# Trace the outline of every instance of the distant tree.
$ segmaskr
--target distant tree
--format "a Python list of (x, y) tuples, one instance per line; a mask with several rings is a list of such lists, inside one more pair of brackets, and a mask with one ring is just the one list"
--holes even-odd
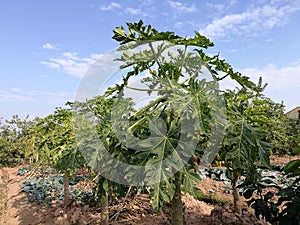
[(288, 118), (286, 121), (286, 133), (288, 137), (288, 145), (289, 143), (288, 149), (287, 147), (289, 153), (296, 154), (300, 154), (300, 119)]
[(30, 160), (32, 156), (33, 146), (33, 138), (32, 140), (33, 135), (31, 129), (36, 123), (37, 118), (30, 120), (28, 115), (24, 120), (20, 119), (18, 115), (14, 115), (11, 120), (6, 120), (0, 124), (0, 144), (1, 148), (0, 155), (0, 164), (8, 166), (13, 166), (19, 163), (25, 162), (26, 160)]

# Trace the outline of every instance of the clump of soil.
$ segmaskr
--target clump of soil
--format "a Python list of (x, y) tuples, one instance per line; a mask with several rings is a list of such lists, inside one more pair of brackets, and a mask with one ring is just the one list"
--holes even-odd
[(245, 208), (243, 210), (242, 215), (240, 215), (236, 213), (229, 207), (224, 207), (220, 208), (216, 208), (212, 210), (210, 216), (208, 217), (212, 219), (209, 221), (210, 225), (251, 225), (268, 225), (269, 223), (267, 222), (258, 220), (253, 213), (250, 212), (249, 209)]

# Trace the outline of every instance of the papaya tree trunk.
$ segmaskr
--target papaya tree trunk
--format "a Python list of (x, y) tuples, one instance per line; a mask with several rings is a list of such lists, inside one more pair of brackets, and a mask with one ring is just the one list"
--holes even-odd
[(241, 174), (237, 171), (234, 171), (233, 174), (232, 181), (233, 195), (234, 211), (239, 214), (241, 215), (242, 214), (241, 205), (241, 201), (239, 193), (238, 182), (240, 175)]
[(105, 196), (102, 196), (101, 201), (101, 225), (109, 225), (109, 218), (108, 201), (108, 194), (109, 193), (105, 192)]
[(66, 207), (69, 203), (70, 201), (70, 197), (69, 182), (69, 172), (67, 171), (65, 171), (64, 176), (64, 204)]
[(175, 175), (175, 193), (173, 198), (171, 202), (171, 211), (172, 215), (171, 222), (172, 225), (183, 225), (183, 211), (181, 195), (181, 185), (180, 172), (177, 172)]

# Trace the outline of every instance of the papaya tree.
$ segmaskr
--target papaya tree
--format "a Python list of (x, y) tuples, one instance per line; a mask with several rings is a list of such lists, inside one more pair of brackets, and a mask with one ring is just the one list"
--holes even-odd
[[(114, 30), (114, 39), (120, 42), (122, 49), (134, 46), (138, 46), (145, 41), (163, 41), (169, 44), (154, 45), (150, 43), (150, 51), (140, 51), (136, 54), (130, 55), (125, 54), (119, 59), (125, 63), (122, 68), (132, 68), (125, 78), (122, 88), (130, 88), (128, 84), (130, 77), (139, 75), (146, 70), (152, 75), (144, 80), (144, 84), (148, 82), (148, 93), (157, 89), (158, 98), (143, 108), (142, 116), (124, 131), (132, 132), (141, 137), (148, 137), (148, 143), (153, 134), (154, 136), (151, 146), (147, 151), (137, 151), (136, 156), (144, 160), (145, 165), (161, 162), (170, 154), (174, 153), (178, 156), (165, 171), (153, 170), (145, 171), (146, 175), (158, 178), (158, 182), (151, 186), (152, 205), (158, 210), (165, 202), (171, 202), (172, 214), (172, 224), (182, 224), (181, 191), (187, 191), (193, 193), (193, 184), (199, 181), (199, 176), (193, 172), (198, 170), (193, 165), (192, 160), (185, 160), (189, 155), (190, 146), (184, 146), (180, 152), (177, 147), (181, 135), (180, 131), (183, 127), (185, 122), (185, 112), (191, 118), (197, 118), (194, 122), (194, 130), (199, 132), (196, 136), (198, 142), (193, 154), (205, 161), (210, 153), (214, 156), (214, 151), (207, 147), (212, 144), (213, 135), (216, 123), (220, 125), (217, 129), (222, 129), (228, 119), (227, 134), (224, 143), (226, 150), (226, 160), (229, 167), (233, 172), (232, 177), (235, 200), (235, 208), (237, 212), (241, 212), (237, 197), (237, 181), (245, 171), (249, 177), (254, 175), (255, 162), (258, 158), (265, 166), (269, 166), (268, 155), (272, 147), (262, 125), (265, 114), (260, 113), (258, 109), (254, 110), (250, 105), (251, 92), (256, 93), (261, 92), (263, 88), (261, 84), (256, 85), (245, 76), (238, 72), (234, 71), (230, 65), (218, 55), (209, 56), (203, 50), (214, 45), (207, 38), (196, 32), (193, 38), (183, 38), (171, 32), (159, 32), (150, 26), (145, 26), (141, 21), (137, 23), (127, 23), (128, 33), (121, 27)], [(214, 85), (220, 80), (230, 78), (236, 81), (246, 92), (240, 91), (236, 97), (231, 96), (229, 91), (226, 100), (226, 108), (227, 114), (223, 114), (221, 103), (212, 102), (213, 98), (221, 94)], [(179, 47), (177, 57), (171, 55), (170, 61), (164, 60), (168, 57), (159, 58), (158, 55), (172, 44), (183, 46), (183, 50)], [(206, 68), (212, 75), (212, 81), (197, 77), (197, 72), (204, 73)], [(166, 124), (166, 134), (156, 133), (155, 127), (161, 126), (161, 118)], [(142, 115), (138, 111), (128, 118), (133, 119), (134, 115)], [(122, 127), (121, 115), (119, 119), (118, 127)], [(192, 49), (197, 55), (190, 54), (188, 49)], [(152, 128), (150, 123), (151, 119), (155, 121)], [(174, 176), (167, 177), (170, 170)], [(208, 94), (214, 92), (214, 97)], [(139, 131), (143, 125), (143, 132)], [(187, 108), (193, 109), (187, 112)], [(146, 61), (144, 56), (148, 56)], [(220, 147), (215, 144), (215, 148)], [(145, 127), (149, 126), (148, 131)]]
[[(273, 148), (270, 154), (291, 154), (289, 140), (290, 138), (288, 132), (288, 125), (287, 127), (288, 119), (286, 115), (285, 115), (283, 102), (279, 103), (275, 102), (271, 99), (264, 95), (263, 92), (268, 84), (265, 84), (261, 89), (254, 94), (248, 96), (252, 99), (251, 100), (252, 104), (251, 104), (255, 111), (260, 112), (261, 118), (263, 117), (263, 120), (260, 121), (260, 123), (256, 122), (256, 125), (265, 130), (268, 134), (269, 138), (272, 142)], [(258, 86), (262, 86), (262, 78), (260, 78)]]
[(279, 103), (275, 102), (271, 99), (264, 95), (263, 92), (267, 84), (262, 85), (262, 79), (260, 78), (258, 86), (261, 90), (258, 91), (254, 94), (249, 94), (249, 99), (251, 99), (252, 104), (251, 104), (255, 111), (260, 112), (261, 118), (263, 115), (263, 120), (261, 120), (259, 124), (257, 122), (256, 125), (258, 125), (266, 131), (273, 144), (273, 148), (270, 154), (279, 154), (281, 155), (297, 153), (296, 149), (293, 149), (297, 146), (297, 142), (299, 143), (299, 130), (295, 125), (297, 125), (297, 118), (296, 120), (289, 118), (285, 113), (285, 107), (283, 102)]
[(270, 168), (269, 155), (273, 146), (270, 133), (267, 128), (270, 122), (268, 115), (263, 112), (262, 105), (256, 105), (258, 101), (257, 98), (257, 93), (248, 90), (244, 88), (236, 91), (228, 91), (226, 96), (228, 120), (227, 131), (220, 154), (223, 154), (228, 175), (231, 179), (232, 183), (234, 208), (237, 213), (241, 214), (241, 205), (238, 182), (240, 181), (241, 176), (245, 176), (245, 183), (255, 183), (259, 176), (257, 169), (258, 162), (262, 163), (266, 167)]
[[(89, 125), (78, 125), (77, 132), (82, 131), (79, 136), (78, 141), (81, 151), (100, 174), (108, 180), (115, 179), (117, 173), (120, 184), (145, 185), (150, 188), (151, 202), (154, 208), (158, 210), (166, 203), (171, 203), (172, 219), (172, 224), (183, 224), (183, 219), (181, 196), (182, 191), (194, 194), (195, 184), (200, 182), (198, 168), (194, 160), (196, 158), (201, 159), (204, 164), (212, 161), (222, 142), (227, 121), (226, 109), (235, 112), (235, 107), (226, 107), (222, 93), (218, 88), (218, 81), (224, 79), (233, 79), (242, 87), (254, 90), (259, 88), (246, 76), (234, 71), (230, 65), (218, 55), (210, 56), (203, 51), (207, 48), (214, 46), (211, 41), (196, 31), (194, 37), (181, 37), (172, 32), (159, 32), (151, 26), (140, 21), (136, 23), (127, 23), (127, 30), (122, 27), (117, 27), (114, 31), (113, 39), (120, 43), (118, 58), (114, 58), (114, 62), (119, 62), (119, 68), (123, 77), (122, 81), (115, 86), (111, 86), (93, 107), (87, 107), (90, 113), (86, 113), (88, 120), (81, 124), (90, 124), (91, 131), (81, 129)], [(136, 95), (146, 93), (154, 99), (138, 107), (132, 97), (126, 95), (126, 90), (136, 91)], [(101, 143), (93, 140), (92, 127), (97, 127), (97, 123), (101, 124), (95, 133), (95, 137), (100, 136)], [(265, 144), (256, 131), (254, 140), (258, 147)], [(131, 86), (132, 82), (137, 79), (145, 86)], [(101, 107), (106, 108), (107, 101), (113, 101), (113, 104), (108, 107), (108, 111), (102, 111)], [(87, 123), (92, 120), (91, 115), (100, 119), (95, 123)], [(249, 136), (243, 136), (244, 142)], [(78, 121), (85, 121), (80, 116)], [(95, 108), (99, 110), (95, 114)], [(105, 155), (108, 151), (110, 156)]]
[(78, 169), (83, 167), (84, 161), (75, 143), (75, 139), (72, 124), (72, 114), (70, 110), (64, 109), (57, 109), (54, 113), (47, 116), (39, 120), (35, 128), (38, 134), (35, 145), (40, 156), (40, 159), (43, 163), (52, 167), (58, 171), (64, 174), (64, 204), (68, 205), (70, 201), (69, 179)]
[[(84, 102), (70, 102), (66, 103), (71, 107), (72, 114), (76, 118), (73, 126), (77, 133), (76, 144), (79, 150), (82, 154), (89, 167), (92, 168), (94, 173), (99, 177), (96, 192), (96, 197), (100, 200), (101, 212), (101, 218), (100, 223), (109, 225), (109, 213), (108, 209), (109, 203), (109, 195), (122, 195), (127, 191), (125, 187), (117, 183), (111, 181), (102, 176), (102, 167), (109, 166), (110, 170), (117, 171), (116, 167), (117, 165), (108, 164), (105, 158), (103, 160), (103, 155), (97, 151), (98, 144), (96, 140), (102, 140), (105, 148), (108, 152), (116, 157), (120, 160), (124, 160), (125, 154), (129, 159), (129, 153), (122, 152), (120, 148), (122, 147), (114, 135), (110, 118), (110, 114), (112, 106), (115, 100), (114, 98), (109, 98), (107, 95), (101, 96), (100, 95), (94, 98), (89, 99)], [(90, 123), (85, 121), (86, 119), (92, 122)], [(105, 161), (105, 163), (101, 164), (99, 163)]]

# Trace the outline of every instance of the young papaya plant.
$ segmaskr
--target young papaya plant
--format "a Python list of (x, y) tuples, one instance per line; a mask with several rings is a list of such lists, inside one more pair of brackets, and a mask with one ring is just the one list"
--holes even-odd
[(39, 135), (36, 139), (36, 144), (35, 144), (40, 156), (40, 159), (43, 163), (52, 167), (58, 171), (64, 173), (64, 204), (68, 205), (70, 201), (69, 178), (79, 169), (83, 167), (84, 163), (82, 156), (75, 143), (74, 132), (72, 126), (72, 114), (70, 110), (62, 109), (57, 109), (54, 113), (49, 115), (42, 119), (37, 123), (36, 130)]
[(249, 183), (254, 182), (258, 179), (259, 176), (256, 171), (258, 162), (262, 163), (265, 167), (270, 168), (269, 155), (273, 146), (269, 134), (264, 127), (267, 125), (268, 119), (264, 113), (256, 106), (253, 100), (255, 97), (255, 92), (249, 92), (244, 88), (235, 92), (227, 92), (226, 99), (227, 105), (228, 121), (227, 132), (223, 142), (222, 151), (224, 155), (225, 164), (227, 168), (227, 173), (231, 179), (232, 183), (234, 208), (237, 213), (241, 214), (241, 208), (242, 204), (240, 199), (239, 186), (239, 182), (241, 176), (245, 176), (245, 182)]
[(115, 101), (115, 99), (106, 94), (97, 96), (95, 98), (89, 99), (84, 102), (71, 102), (67, 103), (71, 108), (72, 113), (76, 118), (74, 121), (73, 126), (77, 133), (76, 138), (76, 144), (79, 150), (82, 154), (88, 166), (92, 169), (94, 174), (98, 177), (97, 182), (96, 199), (98, 197), (101, 208), (101, 214), (100, 223), (109, 225), (109, 205), (112, 199), (112, 196), (124, 196), (128, 190), (128, 186), (125, 186), (112, 181), (103, 176), (103, 167), (109, 168), (110, 171), (118, 173), (117, 165), (112, 164), (106, 159), (104, 157), (99, 150), (99, 144), (98, 140), (100, 140), (106, 150), (117, 159), (122, 161), (130, 159), (131, 155), (130, 151), (123, 151), (122, 146), (118, 140), (112, 128), (111, 113), (112, 106)]

